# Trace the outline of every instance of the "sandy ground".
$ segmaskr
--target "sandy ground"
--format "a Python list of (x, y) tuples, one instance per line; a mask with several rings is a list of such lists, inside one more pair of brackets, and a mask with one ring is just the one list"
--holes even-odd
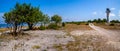
[(112, 47), (120, 50), (120, 30), (109, 30), (96, 26), (91, 23), (90, 22), (89, 26), (100, 33), (100, 35), (101, 35), (105, 36), (108, 40), (107, 45), (112, 46)]
[(89, 26), (100, 33), (102, 35), (106, 36), (109, 40), (110, 41), (120, 41), (120, 37), (119, 33), (120, 35), (120, 30), (109, 30), (96, 26), (91, 23), (90, 22)]
[[(63, 31), (59, 30), (46, 30), (42, 31), (38, 30), (36, 31), (26, 31), (25, 33), (33, 34), (31, 35), (34, 37), (28, 38), (29, 40), (24, 39), (16, 40), (12, 40), (8, 42), (1, 42), (0, 51), (45, 51), (43, 50), (52, 51), (58, 51), (52, 47), (55, 45), (60, 44), (66, 44), (71, 41), (74, 41), (73, 37), (65, 35), (68, 34)], [(39, 46), (39, 48), (37, 49), (35, 48), (38, 48), (33, 46)]]
[[(25, 33), (29, 33), (31, 36), (32, 34), (32, 36), (26, 39), (10, 40), (12, 41), (4, 42), (0, 42), (0, 51), (57, 51), (56, 48), (53, 47), (56, 45), (63, 44), (67, 44), (67, 43), (75, 41), (75, 39), (73, 36), (83, 36), (83, 35), (87, 36), (85, 35), (91, 35), (95, 36), (91, 41), (93, 42), (91, 43), (100, 42), (106, 43), (103, 45), (105, 45), (105, 49), (101, 51), (119, 51), (120, 49), (120, 37), (119, 33), (120, 35), (120, 30), (107, 30), (103, 28), (96, 26), (92, 24), (89, 24), (89, 26), (94, 30), (74, 30), (70, 32), (68, 32), (72, 35), (74, 35), (72, 36), (69, 36), (67, 32), (63, 30), (47, 30), (39, 31), (41, 30), (31, 31), (25, 31)], [(81, 39), (86, 40), (88, 40), (89, 38), (87, 39), (87, 37), (81, 37)], [(101, 39), (97, 37), (98, 36), (102, 37)], [(65, 47), (64, 51), (67, 51)], [(87, 50), (82, 50), (85, 51)], [(91, 51), (93, 51), (92, 49)]]
[[(76, 30), (71, 32), (72, 35), (77, 36), (86, 35), (84, 34), (96, 36), (97, 35), (102, 37), (104, 39), (99, 41), (107, 41), (103, 43), (105, 43), (104, 46), (104, 50), (101, 51), (120, 51), (120, 30), (110, 30), (99, 27), (94, 25), (95, 24), (90, 23), (89, 26), (94, 30), (85, 30), (87, 31), (81, 30)], [(93, 43), (96, 42), (95, 40)], [(85, 38), (86, 38), (86, 37), (85, 36)]]

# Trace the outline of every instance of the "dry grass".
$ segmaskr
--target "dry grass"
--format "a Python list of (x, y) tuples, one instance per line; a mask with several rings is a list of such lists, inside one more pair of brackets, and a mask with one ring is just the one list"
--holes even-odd
[(54, 43), (53, 48), (57, 49), (57, 51), (62, 51), (63, 49), (61, 44), (57, 45), (59, 44), (55, 44)]
[(98, 35), (93, 35), (86, 34), (79, 36), (75, 36), (76, 41), (75, 42), (71, 42), (66, 45), (66, 47), (67, 47), (69, 51), (75, 51), (73, 50), (78, 51), (101, 51), (105, 44), (106, 40), (102, 37)]
[(120, 25), (116, 25), (116, 24), (113, 26), (107, 25), (104, 23), (98, 23), (100, 24), (93, 23), (97, 26), (99, 26), (106, 29), (111, 30), (120, 30)]
[[(64, 45), (62, 44), (52, 46), (58, 50), (62, 50), (61, 51), (67, 49), (69, 51), (101, 51), (105, 49), (106, 48), (105, 45), (107, 41), (107, 39), (104, 39), (104, 37), (97, 35), (84, 34), (80, 36), (73, 36), (75, 39), (75, 41), (72, 41)], [(66, 49), (64, 49), (64, 48), (65, 48)]]
[(24, 34), (18, 34), (18, 36), (14, 36), (10, 34), (4, 34), (0, 35), (0, 43), (2, 41), (6, 41), (15, 40), (22, 39), (29, 40), (32, 36), (28, 34), (22, 33)]
[(35, 45), (31, 48), (35, 49), (39, 49), (41, 47), (39, 45)]
[(10, 29), (6, 28), (0, 28), (0, 32), (8, 31)]
[(92, 30), (92, 28), (91, 28), (87, 25), (82, 24), (78, 25), (74, 24), (66, 24), (65, 29), (66, 30), (69, 32), (75, 30)]

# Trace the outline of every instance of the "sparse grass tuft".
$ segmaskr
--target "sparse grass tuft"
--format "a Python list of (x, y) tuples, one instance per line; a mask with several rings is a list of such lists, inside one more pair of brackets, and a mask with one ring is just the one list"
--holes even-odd
[(65, 29), (67, 32), (70, 32), (74, 30), (92, 30), (92, 28), (87, 25), (83, 24), (78, 25), (74, 24), (66, 24)]
[(82, 34), (84, 35), (78, 36), (73, 36), (75, 39), (75, 41), (72, 41), (64, 45), (54, 45), (54, 47), (61, 49), (62, 47), (66, 47), (64, 48), (68, 49), (68, 51), (85, 51), (83, 50), (90, 51), (102, 51), (100, 50), (104, 47), (105, 43), (107, 40), (100, 36), (96, 35)]
[(56, 50), (58, 51), (62, 51), (63, 49), (61, 44), (57, 45), (59, 44), (54, 44), (53, 47), (54, 48), (58, 49)]
[(35, 45), (31, 48), (35, 49), (39, 49), (41, 47), (39, 45)]

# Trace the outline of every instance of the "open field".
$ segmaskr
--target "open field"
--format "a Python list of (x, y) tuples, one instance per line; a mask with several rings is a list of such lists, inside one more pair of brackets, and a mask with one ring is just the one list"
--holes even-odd
[(9, 30), (8, 28), (0, 28), (0, 32), (3, 32)]
[(92, 30), (92, 28), (91, 28), (87, 25), (83, 24), (79, 25), (73, 24), (67, 24), (64, 29), (69, 32), (76, 30)]
[(93, 23), (97, 26), (99, 26), (106, 29), (111, 30), (120, 30), (120, 22), (118, 26), (118, 23), (117, 25), (115, 24), (112, 26), (113, 25), (109, 26), (111, 25), (107, 25), (104, 23), (98, 23), (100, 24)]
[[(59, 30), (35, 30), (25, 31), (23, 32), (29, 34), (27, 35), (22, 35), (18, 37), (14, 37), (14, 39), (12, 36), (8, 36), (8, 37), (2, 35), (0, 39), (1, 39), (3, 40), (0, 43), (0, 50), (3, 51), (119, 51), (120, 49), (120, 37), (119, 39), (120, 35), (119, 36), (120, 32), (119, 30), (113, 31), (114, 30), (109, 30), (96, 26), (92, 25), (94, 24), (84, 25), (78, 25), (72, 24), (68, 24), (63, 28), (65, 29)], [(10, 40), (8, 41), (3, 41), (4, 40)]]

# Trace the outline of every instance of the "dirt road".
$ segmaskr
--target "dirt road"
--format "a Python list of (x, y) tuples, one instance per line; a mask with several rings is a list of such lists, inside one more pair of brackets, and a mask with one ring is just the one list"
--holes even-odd
[(106, 44), (111, 47), (112, 50), (114, 51), (116, 51), (116, 50), (113, 50), (114, 49), (119, 49), (119, 50), (117, 50), (118, 51), (120, 50), (120, 35), (120, 30), (116, 30), (112, 31), (114, 30), (109, 30), (93, 25), (95, 24), (90, 23), (89, 26), (100, 33), (101, 35), (105, 36), (108, 40), (108, 42)]
[(120, 36), (120, 34), (119, 36), (120, 32), (117, 32), (117, 30), (115, 31), (105, 29), (94, 25), (95, 24), (90, 23), (89, 26), (100, 33), (102, 35), (106, 36), (109, 40), (110, 41), (119, 41), (120, 37), (119, 39)]

